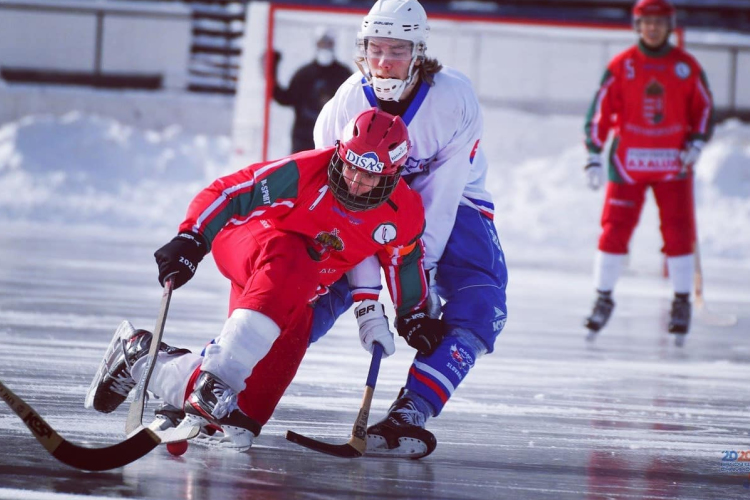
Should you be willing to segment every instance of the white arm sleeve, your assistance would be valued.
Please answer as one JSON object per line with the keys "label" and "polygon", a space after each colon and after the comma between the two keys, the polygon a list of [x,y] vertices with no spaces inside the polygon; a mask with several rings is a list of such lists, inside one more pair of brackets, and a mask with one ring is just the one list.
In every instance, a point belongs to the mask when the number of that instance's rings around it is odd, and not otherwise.
{"label": "white arm sleeve", "polygon": [[346,273],[352,295],[355,301],[365,300],[363,298],[374,298],[376,301],[382,287],[381,283],[380,264],[376,256],[371,256],[366,258],[356,266]]}
{"label": "white arm sleeve", "polygon": [[[410,186],[421,194],[425,209],[426,227],[423,239],[425,246],[425,268],[429,269],[435,267],[444,250],[454,224],[457,211],[471,172],[472,152],[482,136],[483,122],[479,105],[473,92],[466,92],[459,94],[456,102],[457,108],[455,114],[459,123],[454,137],[438,154],[436,158],[429,166],[429,174],[417,176]],[[473,161],[485,161],[481,148],[477,147]]]}
{"label": "white arm sleeve", "polygon": [[335,114],[333,110],[336,107],[334,103],[335,97],[326,103],[317,118],[314,128],[313,133],[315,148],[317,149],[331,146],[335,144],[335,137],[338,133],[338,132],[333,125],[335,122]]}

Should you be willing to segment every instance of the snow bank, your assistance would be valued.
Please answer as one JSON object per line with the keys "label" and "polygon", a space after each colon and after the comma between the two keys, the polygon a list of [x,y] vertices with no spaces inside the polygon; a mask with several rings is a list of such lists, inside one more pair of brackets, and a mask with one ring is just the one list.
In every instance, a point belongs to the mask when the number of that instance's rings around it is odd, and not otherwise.
{"label": "snow bank", "polygon": [[[240,166],[232,165],[230,137],[187,134],[177,125],[160,130],[140,130],[110,119],[73,112],[59,118],[46,115],[33,115],[0,127],[0,218],[9,221],[49,222],[65,225],[100,224],[112,227],[176,227],[193,195],[215,178]],[[491,165],[487,183],[496,198],[496,222],[508,254],[520,257],[529,249],[561,256],[576,253],[593,254],[598,234],[603,193],[587,190],[582,169],[586,157],[582,141],[582,117],[543,116],[507,109],[486,110],[484,147]],[[714,139],[706,148],[697,169],[696,190],[701,247],[704,257],[750,259],[750,126],[732,119],[718,126]],[[649,199],[632,246],[634,250],[656,255],[661,245],[654,201]]]}

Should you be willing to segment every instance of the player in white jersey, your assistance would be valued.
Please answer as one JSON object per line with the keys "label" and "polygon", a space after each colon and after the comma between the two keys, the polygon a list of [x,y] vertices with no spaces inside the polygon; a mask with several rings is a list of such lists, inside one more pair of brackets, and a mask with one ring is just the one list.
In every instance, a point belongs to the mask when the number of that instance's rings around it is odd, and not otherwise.
{"label": "player in white jersey", "polygon": [[[362,73],[351,76],[323,108],[314,128],[315,147],[331,146],[349,120],[364,109],[375,106],[403,118],[410,132],[411,148],[402,176],[422,196],[426,214],[425,257],[431,288],[429,307],[397,322],[397,330],[418,352],[410,369],[406,383],[385,419],[368,428],[368,454],[420,458],[434,451],[437,439],[424,428],[427,418],[437,415],[480,356],[493,350],[495,341],[505,324],[507,271],[503,252],[493,222],[494,206],[485,186],[487,162],[480,145],[483,128],[482,112],[470,81],[458,71],[447,68],[425,55],[428,27],[426,13],[417,0],[378,0],[363,20],[358,36],[359,57],[355,60]],[[381,288],[379,267],[374,260],[365,260],[317,304],[311,342],[316,341],[353,302],[376,299]],[[362,322],[361,306],[356,308],[361,337],[375,322]],[[388,328],[386,321],[380,321],[377,328]]]}

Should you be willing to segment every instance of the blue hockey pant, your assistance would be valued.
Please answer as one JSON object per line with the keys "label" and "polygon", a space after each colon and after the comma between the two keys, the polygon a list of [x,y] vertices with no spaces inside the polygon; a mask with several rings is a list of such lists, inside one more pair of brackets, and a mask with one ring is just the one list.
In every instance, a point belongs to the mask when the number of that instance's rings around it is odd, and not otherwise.
{"label": "blue hockey pant", "polygon": [[[438,415],[457,387],[463,380],[480,355],[494,350],[495,340],[504,327],[507,315],[506,299],[507,271],[504,254],[493,221],[473,208],[460,205],[452,232],[438,265],[436,283],[438,292],[443,300],[442,317],[450,331],[435,351],[429,356],[417,354],[407,377],[406,390],[420,395],[431,404]],[[321,297],[316,304],[310,341],[315,342],[331,328],[337,317],[353,305],[346,278],[341,279],[331,287],[331,292]]]}

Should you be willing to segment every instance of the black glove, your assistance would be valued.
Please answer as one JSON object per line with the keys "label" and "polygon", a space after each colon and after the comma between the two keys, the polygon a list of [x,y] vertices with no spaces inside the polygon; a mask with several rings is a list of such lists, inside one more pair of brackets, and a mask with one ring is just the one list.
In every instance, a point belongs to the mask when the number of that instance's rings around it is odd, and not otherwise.
{"label": "black glove", "polygon": [[272,70],[275,80],[278,72],[278,67],[280,62],[282,58],[282,54],[278,51],[275,50],[273,51]]}
{"label": "black glove", "polygon": [[158,281],[163,286],[169,275],[174,275],[174,289],[179,288],[192,278],[199,263],[207,253],[205,241],[201,235],[193,232],[181,232],[168,243],[157,250],[154,254],[159,270]]}
{"label": "black glove", "polygon": [[[277,79],[278,67],[280,62],[282,58],[282,54],[278,51],[274,49],[271,65],[271,75],[275,83]],[[261,56],[260,60],[260,64],[261,74],[265,76],[266,68],[266,64],[267,52],[264,52]]]}
{"label": "black glove", "polygon": [[397,319],[396,324],[397,330],[400,336],[404,337],[407,343],[424,355],[429,355],[435,350],[445,336],[446,332],[445,324],[441,320],[430,318],[424,308]]}

